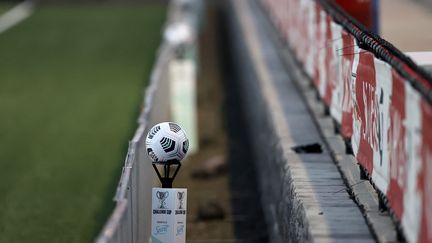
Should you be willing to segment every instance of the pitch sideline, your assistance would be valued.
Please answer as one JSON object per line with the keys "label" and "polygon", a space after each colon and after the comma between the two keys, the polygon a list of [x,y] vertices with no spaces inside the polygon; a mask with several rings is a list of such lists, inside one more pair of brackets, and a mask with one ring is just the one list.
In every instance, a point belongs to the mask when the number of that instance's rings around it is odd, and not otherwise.
{"label": "pitch sideline", "polygon": [[18,24],[27,18],[33,13],[35,4],[34,2],[35,1],[27,0],[15,6],[0,16],[0,34],[1,34]]}

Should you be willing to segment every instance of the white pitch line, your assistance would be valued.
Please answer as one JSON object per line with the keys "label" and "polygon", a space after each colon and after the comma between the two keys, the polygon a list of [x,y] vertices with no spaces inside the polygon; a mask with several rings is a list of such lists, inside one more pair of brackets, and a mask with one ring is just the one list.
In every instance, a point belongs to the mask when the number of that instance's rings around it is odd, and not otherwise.
{"label": "white pitch line", "polygon": [[0,17],[0,34],[6,31],[19,23],[27,18],[33,13],[34,7],[34,2],[32,1],[25,1],[17,5],[2,15]]}

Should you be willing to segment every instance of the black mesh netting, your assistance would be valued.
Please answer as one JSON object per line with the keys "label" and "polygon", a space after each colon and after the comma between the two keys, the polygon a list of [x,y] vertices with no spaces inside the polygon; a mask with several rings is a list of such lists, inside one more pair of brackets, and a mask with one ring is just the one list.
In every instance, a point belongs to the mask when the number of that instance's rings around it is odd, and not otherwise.
{"label": "black mesh netting", "polygon": [[[356,39],[360,48],[373,52],[376,57],[381,59],[388,63],[420,93],[431,105],[432,103],[432,75],[412,61],[409,57],[404,54],[390,43],[383,39],[378,35],[370,31],[338,6],[334,1],[328,0],[317,0],[327,13],[338,23],[342,25],[344,29],[353,35]],[[427,80],[425,83],[419,79]]]}

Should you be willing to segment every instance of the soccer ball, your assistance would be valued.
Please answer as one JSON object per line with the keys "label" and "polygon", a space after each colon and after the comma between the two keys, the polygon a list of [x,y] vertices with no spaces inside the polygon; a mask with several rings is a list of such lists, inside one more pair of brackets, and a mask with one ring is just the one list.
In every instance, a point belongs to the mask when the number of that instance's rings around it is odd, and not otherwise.
{"label": "soccer ball", "polygon": [[169,161],[174,160],[181,161],[186,155],[189,146],[189,142],[185,132],[178,124],[171,122],[164,122],[156,125],[150,129],[147,135],[146,142],[146,146],[147,152],[149,156],[154,163],[165,163]]}

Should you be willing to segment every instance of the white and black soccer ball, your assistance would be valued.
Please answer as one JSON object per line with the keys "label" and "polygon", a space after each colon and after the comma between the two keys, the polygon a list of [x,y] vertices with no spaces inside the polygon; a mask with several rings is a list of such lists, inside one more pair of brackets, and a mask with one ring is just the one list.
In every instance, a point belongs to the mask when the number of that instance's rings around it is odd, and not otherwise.
{"label": "white and black soccer ball", "polygon": [[186,155],[189,147],[189,142],[185,132],[178,124],[171,122],[164,122],[156,125],[152,127],[149,131],[147,135],[146,142],[146,146],[147,152],[152,161],[156,163],[164,163],[173,160],[181,161]]}

